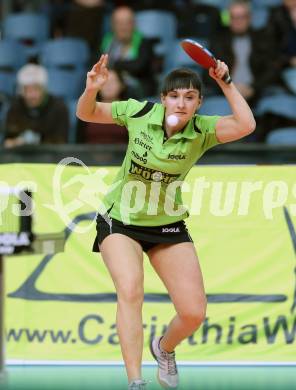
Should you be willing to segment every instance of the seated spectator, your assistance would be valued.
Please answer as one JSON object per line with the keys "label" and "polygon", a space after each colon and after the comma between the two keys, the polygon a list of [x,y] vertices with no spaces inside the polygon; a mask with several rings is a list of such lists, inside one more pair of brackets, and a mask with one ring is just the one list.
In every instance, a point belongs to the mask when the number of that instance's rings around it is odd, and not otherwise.
{"label": "seated spectator", "polygon": [[[280,83],[278,72],[276,72],[275,57],[275,48],[272,41],[264,32],[252,29],[251,24],[251,11],[250,6],[246,1],[240,0],[235,0],[230,4],[229,9],[230,23],[228,27],[211,41],[210,48],[218,59],[219,58],[228,64],[232,78],[240,92],[252,107],[268,86]],[[205,82],[207,90],[215,94],[219,93],[211,82],[207,76]]]}
{"label": "seated spectator", "polygon": [[20,69],[17,75],[17,84],[19,95],[12,102],[8,110],[5,123],[4,147],[12,147],[27,144],[52,143],[54,144],[67,142],[67,137],[69,126],[68,110],[63,101],[48,94],[47,89],[47,71],[41,66],[33,64],[27,64]]}
{"label": "seated spectator", "polygon": [[103,14],[104,8],[103,6],[104,0],[74,0],[69,8],[68,12],[65,16],[65,30],[64,32],[65,36],[76,37],[84,39],[89,45],[91,51],[97,60],[98,53],[96,52],[102,37]]}
{"label": "seated spectator", "polygon": [[136,30],[134,13],[131,8],[125,6],[114,9],[112,16],[112,31],[104,35],[101,47],[101,53],[109,53],[109,61],[110,67],[120,71],[123,73],[124,80],[127,85],[129,97],[142,98],[146,96],[150,96],[155,94],[155,81],[153,75],[153,50],[151,42],[143,37],[141,33]]}
{"label": "seated spectator", "polygon": [[296,67],[296,0],[283,0],[283,4],[279,6],[272,8],[268,23],[268,31],[271,35],[271,39],[276,43],[278,51],[278,61],[281,69],[289,67]]}
{"label": "seated spectator", "polygon": [[[96,144],[109,144],[128,143],[128,133],[125,127],[114,124],[107,124],[84,122],[80,122],[78,133],[78,142]],[[114,70],[109,70],[109,76],[107,81],[100,92],[100,101],[109,103],[116,100],[124,100],[125,98],[126,88],[121,73]]]}
{"label": "seated spectator", "polygon": [[214,6],[209,4],[198,3],[192,0],[189,0],[186,5],[180,6],[178,18],[178,37],[194,37],[208,39],[214,39],[222,28],[221,16],[220,15],[220,10]]}

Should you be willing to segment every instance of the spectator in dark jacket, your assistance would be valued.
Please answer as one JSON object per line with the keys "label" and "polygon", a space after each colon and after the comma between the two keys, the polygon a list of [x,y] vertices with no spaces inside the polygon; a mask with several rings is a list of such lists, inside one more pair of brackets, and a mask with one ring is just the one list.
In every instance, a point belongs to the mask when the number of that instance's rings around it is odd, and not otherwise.
{"label": "spectator in dark jacket", "polygon": [[296,0],[283,0],[283,4],[279,6],[272,9],[269,20],[267,24],[267,29],[271,35],[272,39],[276,44],[278,49],[278,61],[281,68],[292,67],[296,67]]}
{"label": "spectator in dark jacket", "polygon": [[193,0],[187,0],[187,4],[183,4],[179,9],[178,22],[178,37],[196,37],[206,39],[213,39],[218,35],[222,28],[222,23],[221,19],[220,10],[216,7],[210,4],[205,3],[201,2],[200,3]]}
{"label": "spectator in dark jacket", "polygon": [[115,9],[112,14],[112,31],[104,35],[101,47],[101,53],[109,53],[109,61],[110,67],[120,71],[123,73],[124,80],[128,88],[128,93],[131,97],[142,98],[146,96],[150,96],[155,94],[155,81],[153,75],[153,48],[150,41],[145,39],[139,31],[135,27],[135,19],[133,10],[126,6],[122,6]]}
{"label": "spectator in dark jacket", "polygon": [[93,55],[96,55],[96,60],[98,55],[97,50],[100,41],[102,37],[101,35],[103,22],[104,2],[103,0],[74,0],[69,8],[67,15],[65,17],[65,34],[66,36],[82,38],[88,43],[91,51]]}
{"label": "spectator in dark jacket", "polygon": [[17,73],[17,80],[19,95],[11,104],[7,114],[5,126],[4,147],[12,147],[27,144],[51,143],[55,144],[60,143],[66,143],[69,125],[68,111],[66,106],[63,101],[56,97],[49,95],[47,91],[47,71],[41,66],[33,64],[27,64]]}
{"label": "spectator in dark jacket", "polygon": [[[240,92],[251,105],[260,97],[266,88],[273,84],[278,84],[278,75],[276,71],[275,57],[275,48],[272,41],[267,37],[263,31],[253,30],[251,26],[251,11],[248,3],[241,0],[236,0],[231,3],[229,7],[230,26],[214,38],[211,42],[210,48],[214,53],[216,57],[221,59],[228,64],[232,78]],[[207,85],[210,90],[213,85]],[[219,91],[211,89],[215,93]],[[208,78],[204,80],[207,84]]]}

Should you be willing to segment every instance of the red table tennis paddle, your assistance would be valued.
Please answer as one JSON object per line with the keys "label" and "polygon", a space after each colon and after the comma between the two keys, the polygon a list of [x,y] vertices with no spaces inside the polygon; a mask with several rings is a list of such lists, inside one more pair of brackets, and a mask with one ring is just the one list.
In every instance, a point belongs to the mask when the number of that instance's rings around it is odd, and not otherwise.
{"label": "red table tennis paddle", "polygon": [[[186,39],[181,42],[181,45],[184,51],[197,63],[201,66],[207,69],[211,67],[215,68],[217,65],[217,61],[213,54],[207,49],[197,42],[194,41],[190,39]],[[232,80],[228,72],[223,78],[223,81],[228,84],[230,84]]]}

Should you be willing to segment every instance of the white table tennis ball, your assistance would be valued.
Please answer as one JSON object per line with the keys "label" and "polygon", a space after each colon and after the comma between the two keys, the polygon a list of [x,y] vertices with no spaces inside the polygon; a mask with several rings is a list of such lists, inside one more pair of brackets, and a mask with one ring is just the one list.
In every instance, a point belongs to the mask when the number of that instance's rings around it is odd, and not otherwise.
{"label": "white table tennis ball", "polygon": [[171,114],[173,115],[169,115],[166,119],[168,125],[171,126],[176,126],[178,124],[179,120],[179,118],[175,115]]}

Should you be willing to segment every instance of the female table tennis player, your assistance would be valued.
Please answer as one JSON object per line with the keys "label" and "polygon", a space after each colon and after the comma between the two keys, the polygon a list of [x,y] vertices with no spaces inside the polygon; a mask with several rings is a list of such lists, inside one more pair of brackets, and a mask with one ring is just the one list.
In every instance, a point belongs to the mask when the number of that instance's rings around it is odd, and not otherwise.
{"label": "female table tennis player", "polygon": [[[103,123],[115,123],[125,126],[129,133],[129,142],[125,158],[116,180],[120,183],[113,192],[106,197],[105,203],[109,212],[97,218],[97,235],[94,245],[94,251],[100,252],[114,283],[117,294],[117,329],[129,383],[128,389],[138,390],[146,388],[148,382],[142,379],[141,367],[143,344],[142,307],[144,294],[143,289],[143,250],[147,254],[152,265],[167,289],[176,312],[163,336],[153,339],[149,348],[158,365],[158,380],[162,386],[173,388],[178,386],[178,374],[175,359],[175,349],[179,343],[197,330],[205,317],[206,309],[206,299],[201,271],[194,245],[183,220],[189,215],[187,211],[175,213],[176,207],[182,210],[181,190],[178,185],[173,197],[174,201],[173,207],[167,207],[165,200],[168,192],[173,189],[176,182],[182,182],[190,169],[206,150],[218,144],[237,140],[254,131],[255,121],[250,108],[233,83],[226,84],[222,79],[228,71],[227,65],[218,60],[216,68],[209,68],[209,74],[217,83],[222,90],[232,110],[232,116],[204,116],[196,114],[202,103],[201,81],[196,73],[187,69],[173,70],[164,80],[161,92],[161,103],[149,104],[130,99],[126,101],[115,101],[111,103],[96,102],[96,96],[108,78],[108,55],[102,55],[99,60],[87,74],[86,87],[78,102],[77,116],[84,121]],[[131,201],[142,203],[142,209],[128,213],[130,209],[126,199],[131,187],[140,189]],[[146,195],[155,187],[158,197]]]}

